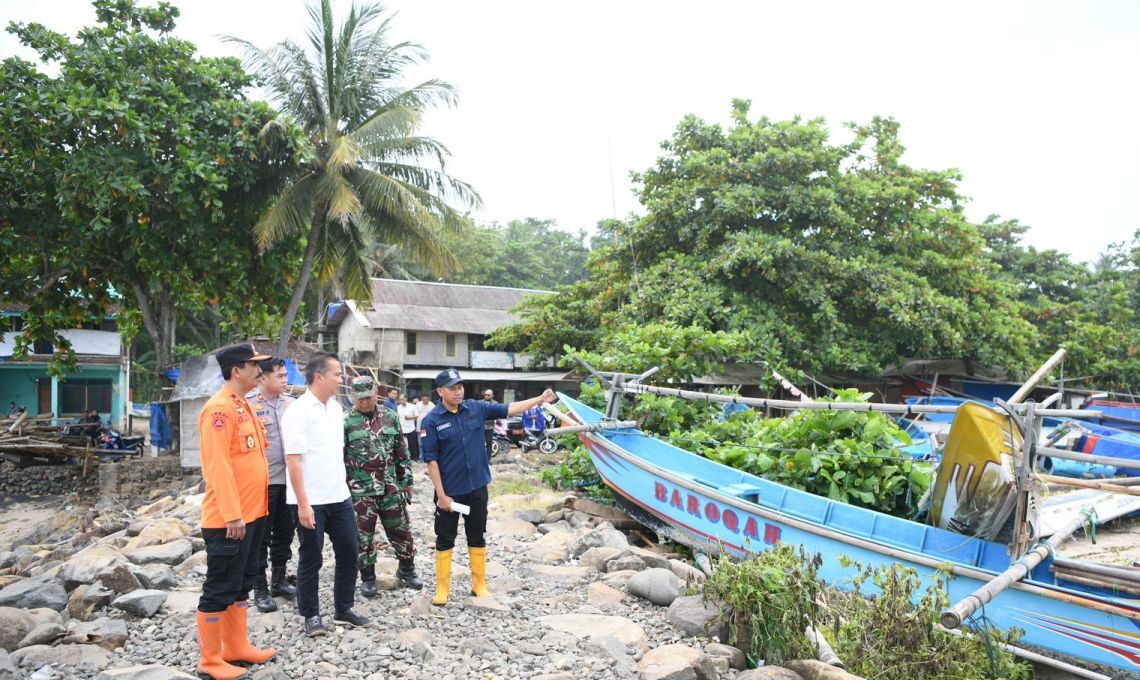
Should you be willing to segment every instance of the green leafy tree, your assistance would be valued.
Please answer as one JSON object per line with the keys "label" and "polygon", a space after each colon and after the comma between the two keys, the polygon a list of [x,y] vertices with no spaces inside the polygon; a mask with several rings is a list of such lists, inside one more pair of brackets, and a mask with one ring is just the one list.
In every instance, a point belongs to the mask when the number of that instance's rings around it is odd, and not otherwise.
{"label": "green leafy tree", "polygon": [[304,129],[306,151],[291,183],[255,225],[259,245],[264,249],[296,235],[305,237],[306,247],[280,333],[279,348],[283,353],[311,278],[322,284],[337,278],[345,295],[364,301],[371,300],[370,268],[364,253],[366,243],[399,244],[406,256],[438,273],[452,269],[456,262],[441,240],[464,229],[463,214],[453,205],[476,206],[480,201],[474,189],[443,172],[447,149],[437,140],[416,133],[424,112],[435,105],[455,102],[453,87],[435,78],[406,87],[402,81],[405,70],[425,60],[426,50],[414,43],[389,41],[390,20],[378,4],[353,5],[343,23],[336,24],[329,0],[324,0],[312,6],[307,48],[287,40],[265,51],[244,40],[230,39],[246,48],[248,61],[286,117]]}
{"label": "green leafy tree", "polygon": [[153,8],[138,7],[132,0],[96,0],[97,25],[81,30],[74,41],[39,24],[11,24],[8,29],[60,73],[53,78],[22,59],[9,58],[0,67],[0,113],[8,123],[0,134],[0,242],[8,256],[0,271],[0,291],[6,299],[29,305],[20,350],[37,340],[52,340],[65,356],[70,348],[57,331],[115,312],[128,338],[141,324],[153,340],[158,368],[170,366],[179,314],[213,308],[224,318],[243,318],[276,304],[283,261],[290,256],[289,244],[268,258],[256,257],[249,229],[269,197],[279,190],[299,141],[286,127],[258,137],[273,117],[266,103],[247,100],[241,91],[252,83],[235,59],[198,57],[192,44],[169,36],[179,11],[165,2]]}
{"label": "green leafy tree", "polygon": [[995,278],[996,266],[986,255],[980,231],[964,217],[956,171],[923,170],[904,165],[896,122],[879,118],[853,128],[854,140],[843,144],[832,143],[824,120],[749,121],[747,102],[736,101],[729,129],[690,116],[682,121],[654,167],[636,176],[646,216],[612,228],[612,244],[591,253],[587,280],[545,300],[531,300],[522,307],[523,321],[494,335],[495,343],[544,356],[560,353],[564,345],[595,347],[614,329],[653,322],[745,333],[749,350],[779,367],[791,366],[814,371],[876,375],[887,365],[911,357],[956,357],[1019,368],[1028,364],[1037,331],[1021,317],[1015,286]]}

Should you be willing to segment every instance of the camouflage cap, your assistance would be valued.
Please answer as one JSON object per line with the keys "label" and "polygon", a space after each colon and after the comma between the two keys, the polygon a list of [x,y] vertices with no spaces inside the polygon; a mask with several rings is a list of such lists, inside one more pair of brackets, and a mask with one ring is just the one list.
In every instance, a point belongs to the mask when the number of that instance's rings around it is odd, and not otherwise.
{"label": "camouflage cap", "polygon": [[355,399],[370,397],[374,395],[376,387],[372,378],[368,377],[359,377],[353,379],[351,383],[351,391]]}

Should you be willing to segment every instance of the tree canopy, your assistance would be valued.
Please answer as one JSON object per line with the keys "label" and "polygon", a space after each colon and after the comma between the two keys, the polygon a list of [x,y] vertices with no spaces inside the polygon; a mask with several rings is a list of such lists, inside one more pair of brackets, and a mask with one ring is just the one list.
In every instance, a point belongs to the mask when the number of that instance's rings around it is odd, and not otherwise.
{"label": "tree canopy", "polygon": [[982,234],[964,215],[957,171],[916,169],[903,163],[898,124],[879,117],[865,125],[851,125],[851,142],[833,142],[824,120],[748,120],[749,103],[737,100],[728,129],[689,116],[680,123],[654,166],[635,177],[646,216],[611,226],[613,243],[592,253],[588,278],[555,298],[531,301],[524,309],[525,320],[495,335],[495,342],[544,356],[559,354],[565,346],[597,349],[612,332],[634,333],[649,322],[663,322],[681,328],[742,333],[747,338],[743,350],[776,366],[870,375],[909,357],[956,357],[1020,369],[1030,361],[1037,336],[1033,326],[1021,317],[1017,286],[999,276],[999,265],[987,255]]}
{"label": "tree canopy", "polygon": [[29,304],[21,340],[24,350],[34,340],[52,340],[65,353],[69,347],[57,331],[117,311],[128,335],[141,322],[153,340],[160,367],[169,365],[179,312],[212,307],[239,326],[265,319],[280,300],[282,259],[291,255],[288,245],[270,257],[256,257],[249,227],[290,168],[300,138],[285,127],[258,138],[273,115],[266,104],[248,100],[241,91],[252,83],[236,59],[198,57],[192,44],[170,37],[179,10],[163,2],[153,8],[138,7],[132,0],[96,0],[97,25],[81,30],[74,41],[39,24],[13,24],[8,29],[46,62],[58,65],[59,76],[48,76],[29,62],[9,57],[0,67],[0,113],[8,123],[0,134],[0,240],[9,258],[0,271],[0,291],[6,299]]}

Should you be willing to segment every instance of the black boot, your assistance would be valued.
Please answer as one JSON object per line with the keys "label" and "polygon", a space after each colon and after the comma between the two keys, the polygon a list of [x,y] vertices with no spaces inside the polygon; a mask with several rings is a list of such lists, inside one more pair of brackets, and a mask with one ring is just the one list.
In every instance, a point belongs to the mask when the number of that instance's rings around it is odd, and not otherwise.
{"label": "black boot", "polygon": [[413,559],[400,559],[399,566],[396,575],[400,580],[404,587],[418,590],[422,589],[423,584],[415,571]]}
{"label": "black boot", "polygon": [[286,570],[284,565],[273,565],[270,592],[274,597],[278,596],[283,597],[291,601],[295,599],[296,593],[296,588],[287,581],[286,574]]}
{"label": "black boot", "polygon": [[360,568],[361,584],[361,596],[368,598],[375,598],[378,593],[376,585],[375,567]]}
{"label": "black boot", "polygon": [[255,588],[254,599],[254,603],[259,611],[263,613],[268,613],[277,611],[278,607],[274,598],[271,594],[263,572],[258,578]]}

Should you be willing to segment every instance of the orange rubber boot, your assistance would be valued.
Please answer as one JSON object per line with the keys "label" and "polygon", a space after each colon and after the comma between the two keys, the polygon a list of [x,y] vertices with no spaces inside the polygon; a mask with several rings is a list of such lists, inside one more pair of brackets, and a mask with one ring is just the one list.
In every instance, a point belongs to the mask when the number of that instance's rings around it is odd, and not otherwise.
{"label": "orange rubber boot", "polygon": [[228,662],[236,661],[257,664],[264,663],[274,657],[276,653],[274,649],[259,649],[250,643],[247,636],[247,620],[248,602],[240,601],[232,604],[223,614],[222,624],[223,638],[223,659]]}
{"label": "orange rubber boot", "polygon": [[235,680],[246,675],[246,669],[226,663],[222,656],[222,620],[226,613],[220,612],[209,613],[203,612],[197,612],[198,640],[200,651],[200,660],[197,666],[197,672],[217,680]]}

